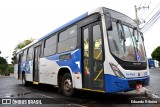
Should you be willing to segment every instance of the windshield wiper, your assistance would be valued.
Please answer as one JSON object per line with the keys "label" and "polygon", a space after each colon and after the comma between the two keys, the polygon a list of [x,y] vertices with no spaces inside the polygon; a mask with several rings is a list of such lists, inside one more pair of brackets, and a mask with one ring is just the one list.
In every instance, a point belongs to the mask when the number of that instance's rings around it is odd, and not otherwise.
{"label": "windshield wiper", "polygon": [[123,31],[120,31],[120,39],[124,40],[122,41],[125,42],[126,42],[126,39],[124,34]]}
{"label": "windshield wiper", "polygon": [[122,40],[124,52],[126,52],[126,48],[125,44],[126,40],[123,29],[121,22],[118,20],[117,23],[118,33],[120,41],[121,39],[120,43]]}
{"label": "windshield wiper", "polygon": [[[136,42],[140,42],[139,41],[138,37],[139,38],[138,30],[136,27],[132,30],[134,30],[134,34],[133,35],[135,36],[136,40]],[[136,34],[135,35],[135,33],[136,33]]]}
{"label": "windshield wiper", "polygon": [[[134,39],[136,47],[138,47],[138,41],[139,43],[138,37],[139,39],[138,35],[139,37],[137,30],[136,31],[134,27],[133,32],[134,33],[130,36],[134,37]],[[129,29],[130,33],[132,32],[130,31]]]}

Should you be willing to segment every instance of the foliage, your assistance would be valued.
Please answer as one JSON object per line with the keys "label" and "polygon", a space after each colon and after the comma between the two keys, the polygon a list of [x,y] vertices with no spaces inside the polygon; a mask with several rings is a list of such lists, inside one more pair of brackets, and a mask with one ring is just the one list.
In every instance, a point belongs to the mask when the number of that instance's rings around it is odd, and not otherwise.
{"label": "foliage", "polygon": [[14,50],[12,54],[13,57],[11,58],[12,60],[12,62],[10,63],[14,64],[16,59],[16,52],[20,49],[21,49],[27,45],[33,42],[35,39],[31,39],[33,38],[26,40],[25,40],[17,45]]}
{"label": "foliage", "polygon": [[10,75],[10,73],[14,73],[14,66],[12,64],[8,64],[7,71],[6,69],[5,75]]}
{"label": "foliage", "polygon": [[152,52],[151,56],[153,57],[151,58],[160,62],[160,46],[159,46]]}
{"label": "foliage", "polygon": [[14,66],[12,64],[8,64],[8,69],[6,70],[10,72],[8,73],[14,73]]}
{"label": "foliage", "polygon": [[0,73],[1,75],[5,75],[5,73],[7,69],[8,65],[6,59],[0,56]]}
{"label": "foliage", "polygon": [[[6,59],[5,58],[0,56],[0,75],[10,75],[10,73],[14,73],[14,66],[12,64],[8,64]],[[1,55],[1,50],[0,53]]]}
{"label": "foliage", "polygon": [[17,45],[16,49],[21,49],[27,45],[33,42],[35,40],[31,38],[32,39],[26,40],[25,40]]}

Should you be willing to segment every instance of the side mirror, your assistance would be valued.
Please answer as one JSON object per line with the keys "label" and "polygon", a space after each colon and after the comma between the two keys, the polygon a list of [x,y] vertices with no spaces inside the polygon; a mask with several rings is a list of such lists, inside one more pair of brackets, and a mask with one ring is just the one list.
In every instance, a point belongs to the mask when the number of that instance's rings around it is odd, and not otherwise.
{"label": "side mirror", "polygon": [[105,21],[107,30],[111,31],[112,29],[112,23],[111,18],[111,14],[107,12],[108,13],[104,13],[105,17]]}

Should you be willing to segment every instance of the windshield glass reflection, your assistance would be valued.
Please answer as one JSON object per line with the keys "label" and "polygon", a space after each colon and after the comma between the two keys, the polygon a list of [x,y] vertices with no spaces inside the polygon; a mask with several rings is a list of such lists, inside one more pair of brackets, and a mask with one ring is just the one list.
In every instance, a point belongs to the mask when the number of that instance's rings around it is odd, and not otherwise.
{"label": "windshield glass reflection", "polygon": [[116,56],[122,60],[131,62],[135,62],[146,61],[145,57],[145,53],[143,41],[141,36],[139,32],[136,30],[128,26],[120,24],[121,23],[116,22],[112,22],[112,29],[113,27],[112,31],[108,31],[109,45],[110,49],[112,54]]}

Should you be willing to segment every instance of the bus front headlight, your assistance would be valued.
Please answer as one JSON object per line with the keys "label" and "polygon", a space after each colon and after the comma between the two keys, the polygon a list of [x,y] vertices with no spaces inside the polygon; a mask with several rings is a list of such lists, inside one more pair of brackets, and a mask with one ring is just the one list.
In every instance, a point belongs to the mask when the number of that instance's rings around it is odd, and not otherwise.
{"label": "bus front headlight", "polygon": [[110,64],[110,65],[115,75],[122,78],[126,78],[124,76],[115,64],[111,63]]}

